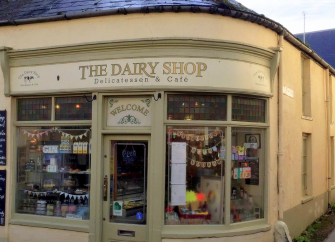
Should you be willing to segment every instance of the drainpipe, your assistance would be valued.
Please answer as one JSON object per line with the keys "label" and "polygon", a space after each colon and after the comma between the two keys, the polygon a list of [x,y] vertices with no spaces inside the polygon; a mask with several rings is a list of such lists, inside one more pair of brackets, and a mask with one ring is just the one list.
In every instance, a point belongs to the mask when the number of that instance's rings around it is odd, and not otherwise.
{"label": "drainpipe", "polygon": [[328,206],[332,205],[331,204],[331,189],[332,183],[331,176],[332,178],[332,173],[331,168],[332,170],[331,161],[331,145],[330,130],[330,126],[331,122],[330,117],[331,110],[330,109],[330,86],[329,84],[330,80],[329,76],[330,78],[329,68],[327,68],[326,71],[326,88],[327,96],[326,100],[327,110],[327,132],[328,160],[328,202]]}
{"label": "drainpipe", "polygon": [[[282,125],[283,119],[283,51],[281,51],[280,55],[279,68],[278,74],[279,78],[278,83],[278,147],[277,162],[278,168],[277,166],[278,192],[278,220],[283,221],[283,175],[282,177],[283,171],[283,164],[282,166],[283,160],[283,129]],[[283,34],[279,36],[279,46],[282,50],[283,49],[283,42],[284,36]]]}

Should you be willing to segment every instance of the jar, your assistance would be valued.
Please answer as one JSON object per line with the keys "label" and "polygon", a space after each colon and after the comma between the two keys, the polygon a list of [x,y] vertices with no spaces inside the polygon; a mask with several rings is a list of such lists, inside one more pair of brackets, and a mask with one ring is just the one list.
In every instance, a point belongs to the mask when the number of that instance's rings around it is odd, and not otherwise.
{"label": "jar", "polygon": [[68,205],[66,204],[62,204],[61,207],[61,216],[64,217],[65,217],[68,212]]}
{"label": "jar", "polygon": [[53,203],[49,203],[48,205],[47,203],[47,216],[53,216],[54,214],[54,207],[55,207]]}

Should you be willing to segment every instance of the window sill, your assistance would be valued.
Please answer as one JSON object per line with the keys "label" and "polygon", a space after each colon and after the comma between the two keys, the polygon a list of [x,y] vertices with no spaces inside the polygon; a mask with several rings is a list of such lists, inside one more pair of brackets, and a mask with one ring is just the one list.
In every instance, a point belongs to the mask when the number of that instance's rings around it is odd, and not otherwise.
{"label": "window sill", "polygon": [[305,120],[312,121],[313,121],[313,118],[311,117],[305,116],[300,117]]}
{"label": "window sill", "polygon": [[73,220],[64,219],[60,218],[54,218],[44,217],[38,218],[37,216],[31,215],[21,215],[21,214],[17,216],[19,218],[14,218],[9,221],[10,224],[14,225],[18,225],[34,227],[38,227],[56,229],[67,230],[71,231],[84,232],[89,232],[89,221]]}
{"label": "window sill", "polygon": [[304,204],[314,199],[314,196],[307,196],[303,197],[303,198],[301,202],[303,204]]}
{"label": "window sill", "polygon": [[253,225],[249,222],[242,226],[238,226],[230,225],[230,229],[224,228],[227,226],[221,225],[195,225],[191,226],[185,225],[170,225],[164,226],[162,233],[162,238],[179,239],[205,238],[211,238],[215,237],[215,238],[236,236],[240,236],[257,233],[270,231],[272,226],[265,222],[261,224]]}

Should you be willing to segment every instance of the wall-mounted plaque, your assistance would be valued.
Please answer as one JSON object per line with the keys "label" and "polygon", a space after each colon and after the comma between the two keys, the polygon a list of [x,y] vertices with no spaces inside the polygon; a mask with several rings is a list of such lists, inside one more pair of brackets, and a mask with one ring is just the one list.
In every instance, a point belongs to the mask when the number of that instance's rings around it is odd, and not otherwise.
{"label": "wall-mounted plaque", "polygon": [[5,204],[6,198],[5,200],[6,194],[6,170],[0,170],[0,226],[5,226]]}
{"label": "wall-mounted plaque", "polygon": [[0,165],[6,165],[6,110],[2,111],[0,111]]}

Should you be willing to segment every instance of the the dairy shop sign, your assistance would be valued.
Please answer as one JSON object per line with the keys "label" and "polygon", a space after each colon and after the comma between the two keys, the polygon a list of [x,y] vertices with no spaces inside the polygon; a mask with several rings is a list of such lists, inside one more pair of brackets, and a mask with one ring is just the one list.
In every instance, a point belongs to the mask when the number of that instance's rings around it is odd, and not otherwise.
{"label": "the dairy shop sign", "polygon": [[107,98],[107,126],[151,126],[151,105],[152,97],[144,97],[142,98]]}
{"label": "the dairy shop sign", "polygon": [[222,59],[188,58],[149,58],[108,60],[72,63],[24,67],[11,67],[11,80],[10,84],[11,92],[26,92],[61,91],[78,90],[82,89],[95,90],[128,88],[142,88],[147,89],[159,87],[176,88],[186,87],[219,89],[224,90],[238,90],[267,93],[271,93],[270,78],[270,68],[268,67],[252,63]]}

